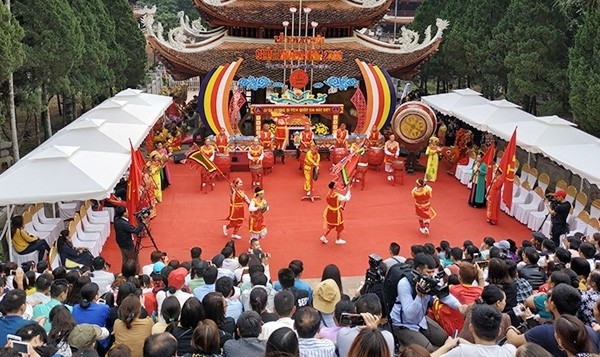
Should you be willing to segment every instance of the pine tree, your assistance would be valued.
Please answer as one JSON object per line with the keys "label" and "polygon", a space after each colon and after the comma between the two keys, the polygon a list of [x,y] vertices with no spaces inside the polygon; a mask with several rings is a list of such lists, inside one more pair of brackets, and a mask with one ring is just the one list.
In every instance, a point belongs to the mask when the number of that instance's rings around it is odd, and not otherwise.
{"label": "pine tree", "polygon": [[0,64],[0,83],[1,83],[7,80],[10,73],[17,69],[22,64],[25,55],[22,43],[21,42],[24,36],[24,31],[18,22],[11,18],[11,15],[3,3],[0,3]]}

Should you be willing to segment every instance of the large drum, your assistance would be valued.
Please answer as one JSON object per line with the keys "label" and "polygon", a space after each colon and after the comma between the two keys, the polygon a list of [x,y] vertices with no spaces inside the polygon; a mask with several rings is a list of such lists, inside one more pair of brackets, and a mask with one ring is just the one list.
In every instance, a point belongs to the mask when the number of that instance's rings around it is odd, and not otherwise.
{"label": "large drum", "polygon": [[340,147],[342,148],[336,148],[333,150],[332,157],[332,162],[335,164],[339,163],[342,159],[348,155],[348,150],[344,147]]}
{"label": "large drum", "polygon": [[232,162],[230,157],[229,154],[217,153],[216,153],[214,162],[215,164],[218,168],[224,175],[228,175],[231,171]]}
{"label": "large drum", "polygon": [[413,152],[420,151],[428,145],[429,138],[435,133],[437,122],[436,115],[430,107],[423,103],[414,101],[410,101],[403,104],[396,109],[391,124],[392,129],[398,141],[409,151]]}
{"label": "large drum", "polygon": [[377,167],[383,164],[385,153],[384,155],[384,151],[382,147],[370,147],[367,153],[367,156],[368,164]]}
{"label": "large drum", "polygon": [[273,151],[269,150],[265,150],[264,152],[264,156],[263,160],[262,165],[265,170],[271,170],[274,165],[274,155]]}

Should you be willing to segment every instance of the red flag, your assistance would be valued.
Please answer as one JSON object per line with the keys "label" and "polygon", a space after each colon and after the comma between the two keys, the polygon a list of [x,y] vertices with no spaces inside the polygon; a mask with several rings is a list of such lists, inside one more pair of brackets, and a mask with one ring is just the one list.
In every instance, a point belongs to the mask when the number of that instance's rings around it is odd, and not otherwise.
{"label": "red flag", "polygon": [[487,168],[486,181],[486,187],[490,185],[491,183],[492,177],[494,170],[495,145],[492,143],[485,153],[483,157],[482,156],[482,161],[486,164]]}
{"label": "red flag", "polygon": [[515,172],[516,150],[516,141],[517,129],[515,128],[510,140],[505,150],[504,149],[504,154],[500,162],[499,166],[504,174],[505,175],[505,179],[503,187],[502,199],[508,208],[512,206],[513,188],[513,184]]}
{"label": "red flag", "polygon": [[139,150],[134,150],[130,142],[131,158],[131,162],[129,170],[128,184],[127,189],[127,204],[128,218],[131,222],[135,222],[135,213],[137,212],[140,199],[140,187],[142,180],[142,174],[143,156],[140,163],[140,155]]}

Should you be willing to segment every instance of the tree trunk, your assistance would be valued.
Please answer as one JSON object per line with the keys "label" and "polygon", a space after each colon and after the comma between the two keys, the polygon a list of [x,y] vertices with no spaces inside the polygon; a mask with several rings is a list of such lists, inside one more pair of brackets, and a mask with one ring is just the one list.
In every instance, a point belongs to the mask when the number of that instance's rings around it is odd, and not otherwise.
{"label": "tree trunk", "polygon": [[16,114],[14,96],[14,86],[13,75],[14,74],[10,73],[8,82],[9,90],[9,110],[10,116],[11,136],[12,146],[13,158],[15,162],[20,159],[19,146],[16,118]]}
{"label": "tree trunk", "polygon": [[44,122],[45,136],[45,141],[52,136],[52,128],[50,115],[49,110],[49,100],[47,92],[46,85],[42,83],[41,90],[41,98],[42,104],[44,108],[42,112],[42,121]]}

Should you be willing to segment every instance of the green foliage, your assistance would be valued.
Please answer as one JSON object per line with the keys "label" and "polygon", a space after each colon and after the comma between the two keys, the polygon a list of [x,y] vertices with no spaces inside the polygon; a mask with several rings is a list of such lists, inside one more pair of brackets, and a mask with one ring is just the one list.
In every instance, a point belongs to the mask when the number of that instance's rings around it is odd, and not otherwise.
{"label": "green foliage", "polygon": [[567,83],[568,48],[567,23],[566,18],[552,7],[553,0],[542,0],[533,2],[526,0],[512,0],[503,19],[498,25],[497,43],[503,43],[505,48],[499,48],[506,53],[504,64],[508,70],[508,78],[507,98],[523,106],[523,109],[535,114],[564,114],[568,109],[568,87]]}
{"label": "green foliage", "polygon": [[600,11],[595,11],[586,14],[583,19],[582,24],[575,36],[573,48],[569,52],[569,64],[568,71],[571,89],[569,101],[576,120],[582,129],[596,136],[600,136]]}
{"label": "green foliage", "polygon": [[114,51],[118,56],[118,60],[111,65],[116,77],[115,88],[119,90],[129,87],[136,87],[144,82],[147,60],[145,50],[145,39],[136,21],[126,0],[103,0],[109,14],[115,25],[115,34]]}
{"label": "green foliage", "polygon": [[0,2],[0,83],[1,83],[8,79],[8,75],[21,65],[25,55],[21,41],[24,36],[24,30],[16,20],[9,13],[7,8]]}
{"label": "green foliage", "polygon": [[81,59],[83,44],[83,38],[81,29],[73,11],[66,0],[18,0],[13,3],[14,14],[26,32],[23,41],[25,48],[26,58],[20,72],[21,76],[27,78],[27,83],[33,88],[41,87],[42,83],[46,84],[50,95],[70,90],[70,83],[68,77],[74,65]]}
{"label": "green foliage", "polygon": [[180,25],[176,14],[180,11],[184,11],[191,21],[195,20],[200,16],[197,10],[194,6],[192,0],[144,0],[136,2],[140,5],[151,7],[156,4],[157,10],[155,17],[155,22],[161,22],[165,29],[171,29]]}

